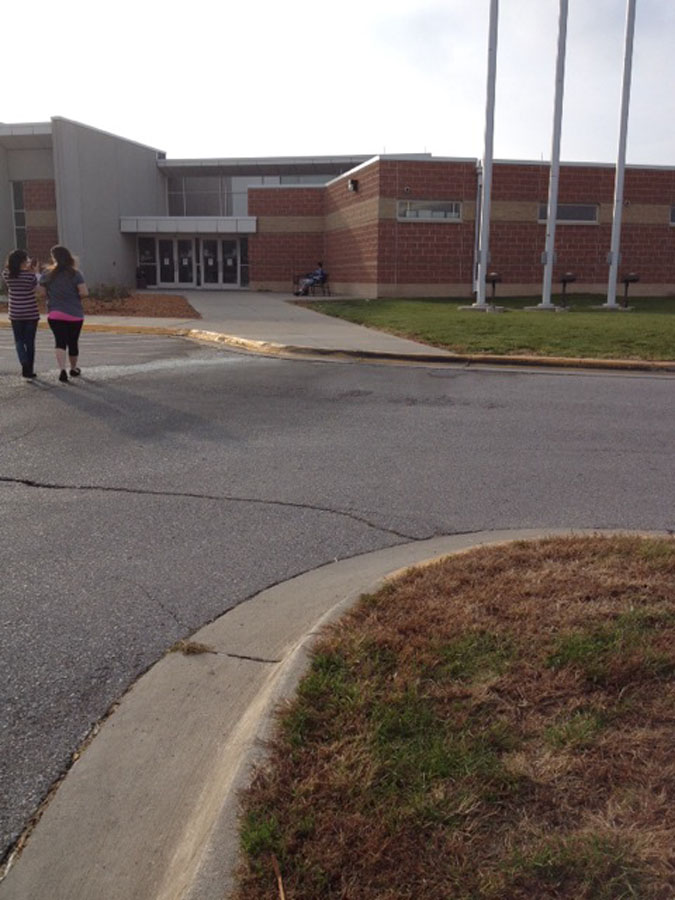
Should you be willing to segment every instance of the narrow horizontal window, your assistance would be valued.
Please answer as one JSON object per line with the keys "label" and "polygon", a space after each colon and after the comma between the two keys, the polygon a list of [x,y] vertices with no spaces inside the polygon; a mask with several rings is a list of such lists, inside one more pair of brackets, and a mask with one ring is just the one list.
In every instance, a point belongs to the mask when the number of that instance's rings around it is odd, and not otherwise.
{"label": "narrow horizontal window", "polygon": [[[574,204],[562,203],[557,205],[557,223],[597,223],[598,219],[598,208],[597,204]],[[548,207],[546,203],[539,204],[538,219],[539,222],[547,222]]]}
{"label": "narrow horizontal window", "polygon": [[404,221],[461,221],[462,203],[458,201],[403,200],[397,200],[397,219]]}

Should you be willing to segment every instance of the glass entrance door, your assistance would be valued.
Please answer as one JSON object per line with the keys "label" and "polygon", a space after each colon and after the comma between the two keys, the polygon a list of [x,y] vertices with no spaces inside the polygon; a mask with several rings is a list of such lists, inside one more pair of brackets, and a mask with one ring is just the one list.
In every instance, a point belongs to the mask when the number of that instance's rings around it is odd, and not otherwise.
{"label": "glass entrance door", "polygon": [[179,283],[184,285],[188,284],[190,285],[194,284],[194,243],[193,239],[177,239],[178,269],[178,279]]}
{"label": "glass entrance door", "polygon": [[207,285],[218,286],[220,282],[219,272],[218,243],[218,239],[204,239],[201,241],[202,251],[202,261],[201,265],[202,277],[202,284]]}
{"label": "glass entrance door", "polygon": [[225,285],[232,284],[236,285],[239,283],[238,260],[238,241],[235,239],[221,240],[222,258],[222,283]]}
{"label": "glass entrance door", "polygon": [[160,284],[175,284],[175,276],[174,241],[171,239],[159,239],[158,243],[159,249],[159,280]]}
{"label": "glass entrance door", "polygon": [[213,237],[201,238],[187,237],[183,238],[171,237],[162,238],[138,237],[138,266],[145,273],[149,283],[164,287],[195,286],[218,288],[234,288],[248,285],[247,238],[225,238]]}

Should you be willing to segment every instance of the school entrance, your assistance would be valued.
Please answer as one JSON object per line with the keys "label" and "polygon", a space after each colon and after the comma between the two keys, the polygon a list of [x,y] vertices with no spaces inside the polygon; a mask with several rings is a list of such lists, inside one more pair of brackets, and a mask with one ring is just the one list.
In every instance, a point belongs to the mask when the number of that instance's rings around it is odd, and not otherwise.
{"label": "school entrance", "polygon": [[148,287],[224,289],[246,287],[248,283],[248,239],[244,237],[202,236],[198,237],[144,237],[138,236],[138,272]]}

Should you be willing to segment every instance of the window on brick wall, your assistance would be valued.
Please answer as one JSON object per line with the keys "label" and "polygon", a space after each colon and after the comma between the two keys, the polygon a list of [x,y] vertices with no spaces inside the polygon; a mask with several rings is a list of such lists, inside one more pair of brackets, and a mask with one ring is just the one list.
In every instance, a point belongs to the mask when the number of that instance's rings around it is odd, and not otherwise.
{"label": "window on brick wall", "polygon": [[462,203],[457,201],[405,200],[397,200],[397,218],[401,221],[461,221]]}
{"label": "window on brick wall", "polygon": [[13,220],[15,236],[15,247],[19,249],[27,249],[26,221],[23,182],[12,182],[13,214]]}
{"label": "window on brick wall", "polygon": [[[581,223],[597,223],[598,219],[598,208],[597,204],[582,204],[560,203],[557,208],[557,215],[556,222],[561,224],[570,223],[578,224]],[[538,222],[547,222],[548,207],[546,203],[540,203],[538,211]]]}
{"label": "window on brick wall", "polygon": [[675,205],[670,206],[670,223],[671,225],[675,225]]}

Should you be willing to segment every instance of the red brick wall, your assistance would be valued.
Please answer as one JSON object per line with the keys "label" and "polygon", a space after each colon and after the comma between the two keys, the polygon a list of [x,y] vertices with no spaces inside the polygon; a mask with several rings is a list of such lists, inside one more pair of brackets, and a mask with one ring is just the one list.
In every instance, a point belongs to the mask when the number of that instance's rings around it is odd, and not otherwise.
{"label": "red brick wall", "polygon": [[476,167],[473,161],[438,162],[381,160],[381,196],[399,199],[425,199],[474,200],[476,191]]}
{"label": "red brick wall", "polygon": [[275,186],[270,188],[258,187],[249,189],[248,196],[248,214],[252,216],[296,216],[300,215],[311,216],[324,215],[324,191],[319,187],[281,187]]}
{"label": "red brick wall", "polygon": [[23,182],[24,205],[26,210],[56,210],[55,182],[52,180],[32,180]]}
{"label": "red brick wall", "polygon": [[[296,277],[314,269],[318,261],[323,261],[324,239],[322,226],[324,199],[324,191],[320,188],[280,187],[250,189],[248,195],[248,215],[258,216],[258,232],[249,237],[249,261],[250,281],[254,287],[277,287],[287,284],[290,291]],[[293,219],[294,231],[287,230],[288,219]],[[321,219],[321,229],[316,230],[317,217]],[[308,221],[303,224],[303,216]]]}
{"label": "red brick wall", "polygon": [[[620,275],[629,271],[639,272],[643,283],[675,283],[675,228],[669,227],[663,207],[675,201],[675,171],[656,169],[627,169],[625,173]],[[593,203],[605,205],[601,223],[578,225],[559,223],[556,228],[556,264],[553,275],[556,283],[564,271],[573,271],[580,283],[605,285],[609,272],[607,260],[611,238],[611,212],[614,200],[615,176],[614,167],[594,166],[562,166],[560,172],[559,203]],[[545,225],[534,222],[492,220],[490,235],[490,267],[502,275],[505,291],[507,283],[539,285],[543,276],[541,257],[545,241]],[[547,166],[498,164],[494,168],[492,201],[532,201],[547,202],[549,172]],[[659,206],[658,216],[663,215],[663,224],[655,224],[630,220],[630,207],[633,203],[642,205],[637,217],[650,216],[649,204]]]}
{"label": "red brick wall", "polygon": [[412,284],[464,284],[468,296],[471,290],[475,222],[472,217],[467,218],[468,210],[466,204],[474,204],[477,186],[475,162],[451,162],[381,161],[381,186],[383,195],[395,201],[404,199],[419,200],[431,199],[459,201],[463,203],[464,219],[460,222],[426,222],[400,221],[393,217],[380,223],[379,280],[381,285]]}
{"label": "red brick wall", "polygon": [[[378,161],[345,175],[326,188],[325,210],[326,214],[325,265],[333,285],[368,285],[377,283],[379,262],[378,203],[380,192],[380,165]],[[349,191],[348,184],[351,179],[357,182],[357,191]]]}
{"label": "red brick wall", "polygon": [[[28,216],[33,212],[50,212],[55,214],[56,208],[55,181],[51,180],[30,180],[23,182],[24,205]],[[37,225],[28,223],[26,230],[27,249],[30,255],[43,263],[49,259],[51,247],[58,243],[58,233],[56,225]],[[55,215],[51,218],[55,219]]]}
{"label": "red brick wall", "polygon": [[[366,289],[395,291],[397,285],[448,285],[455,292],[471,293],[475,228],[476,170],[473,161],[381,160],[353,170],[324,188],[260,188],[249,190],[249,212],[259,218],[259,232],[250,239],[252,284],[287,283],[322,260],[333,285],[345,291]],[[497,163],[493,171],[493,212],[490,235],[490,268],[501,272],[503,294],[526,285],[535,294],[544,276],[541,258],[545,240],[545,225],[537,221],[537,205],[548,201],[549,167],[543,164]],[[643,284],[675,285],[675,228],[668,225],[668,208],[675,203],[675,169],[626,169],[620,275],[631,270],[639,273]],[[574,271],[578,282],[603,287],[607,279],[614,187],[614,166],[561,166],[559,192],[559,203],[596,203],[600,209],[598,224],[557,224],[555,283],[565,271]],[[397,199],[451,199],[463,202],[462,222],[399,222],[396,217]],[[358,181],[358,190],[352,193],[347,186],[350,178]]]}
{"label": "red brick wall", "polygon": [[249,251],[250,281],[259,285],[267,282],[282,283],[291,289],[297,276],[302,275],[315,269],[318,261],[322,261],[323,249],[323,233],[284,233],[264,234],[258,233],[249,237]]}

